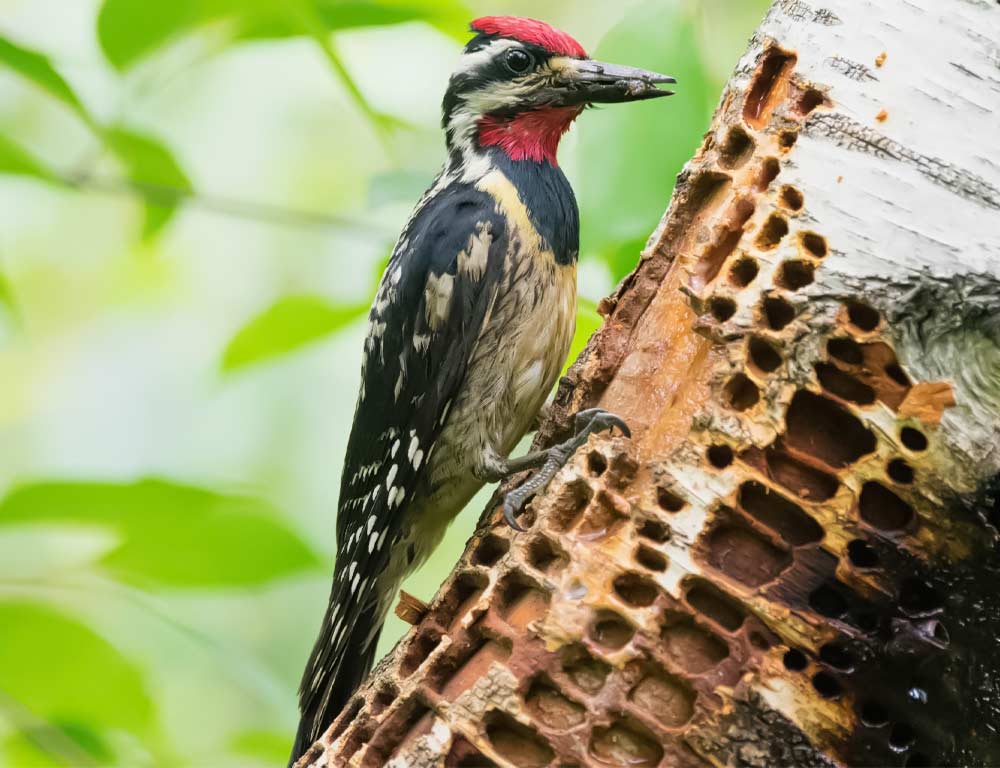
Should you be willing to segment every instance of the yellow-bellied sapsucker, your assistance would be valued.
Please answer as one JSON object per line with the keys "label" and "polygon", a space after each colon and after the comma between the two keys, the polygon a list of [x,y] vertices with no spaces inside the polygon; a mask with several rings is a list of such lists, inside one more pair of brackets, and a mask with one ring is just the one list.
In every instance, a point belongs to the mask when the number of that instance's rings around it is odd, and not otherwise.
{"label": "yellow-bellied sapsucker", "polygon": [[674,80],[651,72],[593,61],[573,38],[537,20],[491,16],[472,22],[473,33],[442,102],[449,160],[418,204],[396,245],[371,309],[358,403],[343,470],[337,524],[338,548],[332,592],[320,634],[305,670],[300,689],[301,720],[292,756],[295,761],[330,723],[370,669],[384,617],[400,583],[438,544],[446,527],[482,485],[530,467],[542,467],[535,477],[507,497],[504,512],[510,524],[530,494],[542,487],[593,430],[625,425],[610,414],[597,410],[578,414],[576,436],[562,445],[515,460],[507,457],[535,419],[563,366],[574,333],[579,222],[575,195],[556,161],[557,143],[576,117],[591,103],[644,100],[670,94],[656,85]]}

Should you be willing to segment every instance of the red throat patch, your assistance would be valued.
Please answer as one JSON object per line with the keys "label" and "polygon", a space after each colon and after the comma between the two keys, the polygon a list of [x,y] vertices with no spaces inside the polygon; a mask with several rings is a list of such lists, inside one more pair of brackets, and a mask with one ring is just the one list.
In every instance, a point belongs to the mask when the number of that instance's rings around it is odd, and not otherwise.
{"label": "red throat patch", "polygon": [[553,54],[583,58],[587,56],[586,51],[574,38],[542,21],[528,18],[509,16],[489,16],[476,19],[470,24],[472,31],[516,40],[526,44],[538,45]]}
{"label": "red throat patch", "polygon": [[548,107],[525,112],[506,118],[487,116],[479,121],[479,142],[482,147],[499,146],[513,161],[528,160],[539,162],[546,160],[553,165],[557,165],[556,155],[560,139],[583,109],[575,107]]}

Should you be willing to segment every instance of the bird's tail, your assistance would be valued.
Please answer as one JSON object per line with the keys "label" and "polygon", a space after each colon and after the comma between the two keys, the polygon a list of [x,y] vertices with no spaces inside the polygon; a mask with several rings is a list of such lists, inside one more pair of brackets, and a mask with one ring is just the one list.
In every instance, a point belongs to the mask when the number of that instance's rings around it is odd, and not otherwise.
{"label": "bird's tail", "polygon": [[289,768],[294,765],[338,715],[372,667],[384,617],[374,603],[369,603],[354,616],[346,615],[342,618],[347,628],[342,633],[336,623],[331,623],[329,610],[324,618],[323,627],[312,652],[300,685],[300,720],[290,758]]}

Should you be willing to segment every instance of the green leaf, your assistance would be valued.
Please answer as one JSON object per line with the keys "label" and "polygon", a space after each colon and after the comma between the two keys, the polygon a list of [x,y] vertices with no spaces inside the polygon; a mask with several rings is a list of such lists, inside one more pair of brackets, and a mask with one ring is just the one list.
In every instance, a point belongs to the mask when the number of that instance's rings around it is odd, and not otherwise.
{"label": "green leaf", "polygon": [[224,371],[232,371],[288,353],[343,328],[363,316],[368,310],[368,303],[344,306],[331,304],[322,297],[311,295],[296,295],[282,298],[239,330],[227,346],[223,356],[222,367]]}
{"label": "green leaf", "polygon": [[[75,111],[123,164],[131,181],[147,200],[142,236],[149,239],[164,226],[176,210],[178,198],[191,192],[190,182],[167,147],[155,139],[124,128],[104,128],[95,122],[73,91],[44,55],[20,46],[0,36],[0,62],[41,87]],[[0,135],[0,173],[30,176],[51,182],[60,182],[59,177],[42,162],[4,136]],[[170,3],[143,4],[143,16],[155,21],[157,14],[154,9],[174,5]]]}
{"label": "green leaf", "polygon": [[[427,22],[445,33],[465,42],[469,36],[468,24],[473,14],[464,4],[455,0],[438,0],[434,3],[409,0],[306,0],[307,7],[327,32],[375,26],[384,26],[417,21]],[[257,8],[254,14],[245,14],[240,38],[270,38],[308,34],[307,28],[292,20],[287,12],[288,0],[263,0],[262,5],[270,5],[269,9]]]}
{"label": "green leaf", "polygon": [[[287,0],[174,0],[168,3],[151,3],[146,0],[104,0],[98,15],[97,26],[98,40],[107,59],[118,69],[125,70],[174,39],[209,23],[222,22],[229,24],[231,40],[290,37],[312,34]],[[327,32],[351,28],[395,24],[412,21],[425,21],[453,36],[466,36],[466,22],[471,16],[465,5],[457,0],[440,0],[434,3],[411,0],[307,0],[307,8]]]}
{"label": "green leaf", "polygon": [[371,0],[367,2],[344,0],[314,0],[318,13],[328,28],[332,30],[356,27],[388,25],[416,21],[423,21],[434,26],[443,32],[464,41],[469,37],[468,23],[474,16],[464,3],[453,0],[435,0],[431,2],[415,0]]}
{"label": "green leaf", "polygon": [[669,201],[676,175],[700,143],[711,117],[710,101],[717,96],[698,53],[692,21],[670,3],[656,0],[640,5],[606,36],[594,55],[600,59],[649,69],[678,77],[677,94],[667,99],[612,106],[582,115],[578,147],[581,159],[576,187],[580,192],[582,243],[587,255],[596,253],[607,262],[617,281],[638,262],[639,249],[656,225]]}
{"label": "green leaf", "polygon": [[109,62],[119,70],[125,69],[162,45],[177,33],[210,18],[207,6],[214,5],[200,0],[172,0],[168,2],[147,2],[143,0],[105,0],[100,8],[97,19],[97,37],[102,50]]}
{"label": "green leaf", "polygon": [[[45,753],[69,757],[78,754],[94,757],[106,756],[107,748],[102,732],[123,730],[141,737],[150,737],[154,729],[154,707],[138,668],[109,643],[85,625],[47,606],[32,602],[0,601],[0,703],[0,712]],[[23,754],[25,746],[13,744],[7,747]]]}
{"label": "green leaf", "polygon": [[143,239],[151,238],[167,223],[177,209],[179,200],[192,192],[192,184],[168,148],[156,139],[122,128],[109,128],[104,133],[107,145],[124,166],[130,181],[146,200],[145,218],[143,228]]}
{"label": "green leaf", "polygon": [[426,21],[451,34],[459,34],[459,19],[468,18],[466,8],[457,0],[443,0],[433,3],[408,0],[219,0],[180,0],[170,3],[154,3],[158,8],[150,14],[148,0],[104,0],[98,16],[98,39],[108,60],[120,70],[126,69],[175,38],[194,31],[210,22],[227,26],[230,40],[307,36],[313,39],[354,101],[385,139],[394,129],[411,127],[404,121],[374,109],[368,102],[342,60],[330,35],[334,31],[357,27],[377,26],[419,20]]}
{"label": "green leaf", "polygon": [[35,158],[26,150],[13,142],[2,134],[0,134],[0,173],[32,177],[51,182],[57,181],[56,176],[40,161]]}
{"label": "green leaf", "polygon": [[89,123],[91,119],[82,103],[67,83],[52,65],[47,57],[32,50],[23,47],[0,35],[0,62],[27,79],[31,81],[68,106]]}
{"label": "green leaf", "polygon": [[183,588],[256,585],[313,569],[319,564],[316,554],[278,518],[276,511],[267,503],[250,497],[220,494],[204,489],[151,479],[128,484],[100,483],[45,482],[17,487],[0,504],[0,526],[22,523],[64,522],[102,526],[117,533],[120,541],[99,560],[107,572],[120,580],[146,588],[166,587]]}

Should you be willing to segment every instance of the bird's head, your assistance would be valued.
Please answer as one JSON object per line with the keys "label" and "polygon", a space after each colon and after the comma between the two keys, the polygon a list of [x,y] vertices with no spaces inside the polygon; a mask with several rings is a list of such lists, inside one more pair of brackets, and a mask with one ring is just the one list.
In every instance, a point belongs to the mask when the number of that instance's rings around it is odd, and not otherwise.
{"label": "bird's head", "polygon": [[559,140],[586,105],[638,101],[671,95],[672,91],[660,89],[657,85],[675,82],[674,78],[631,67],[594,61],[574,38],[541,21],[519,17],[492,16],[473,20],[471,27],[476,36],[466,45],[458,67],[450,79],[443,103],[443,122],[450,150],[460,156],[497,146],[513,159],[554,163]]}

